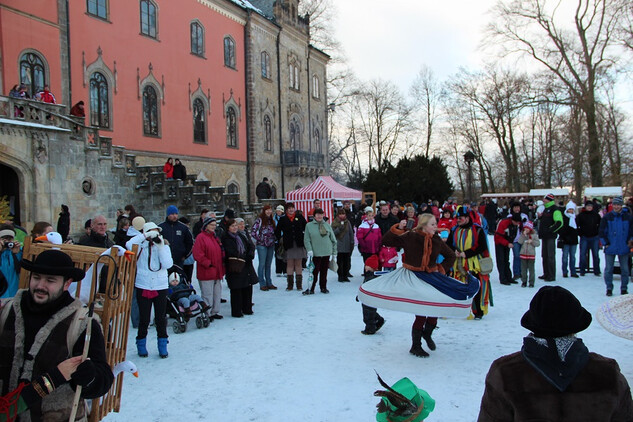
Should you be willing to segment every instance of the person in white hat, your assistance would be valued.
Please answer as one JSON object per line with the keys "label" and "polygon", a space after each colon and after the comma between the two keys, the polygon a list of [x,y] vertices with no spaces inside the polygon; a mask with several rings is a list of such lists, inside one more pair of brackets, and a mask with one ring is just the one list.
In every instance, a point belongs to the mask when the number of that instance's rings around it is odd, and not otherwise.
{"label": "person in white hat", "polygon": [[144,223],[143,232],[129,240],[126,244],[127,249],[131,250],[133,245],[138,244],[139,248],[137,263],[137,271],[135,285],[140,318],[136,340],[138,356],[147,358],[148,354],[146,343],[147,333],[150,321],[151,309],[153,305],[158,341],[158,348],[160,357],[165,359],[168,355],[167,350],[168,337],[166,327],[167,322],[166,317],[167,294],[169,285],[168,280],[168,269],[174,265],[170,249],[161,235],[162,229],[153,222]]}

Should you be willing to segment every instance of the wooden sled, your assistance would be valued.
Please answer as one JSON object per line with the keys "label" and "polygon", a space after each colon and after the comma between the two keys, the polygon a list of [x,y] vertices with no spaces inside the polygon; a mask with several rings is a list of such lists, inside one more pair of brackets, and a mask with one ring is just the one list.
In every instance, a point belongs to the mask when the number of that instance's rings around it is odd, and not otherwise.
{"label": "wooden sled", "polygon": [[[92,283],[84,283],[83,289],[90,289],[90,303],[95,303],[94,311],[100,318],[106,345],[107,362],[113,368],[119,363],[126,359],[126,355],[132,296],[134,292],[138,246],[134,246],[133,255],[117,256],[117,248],[112,248],[109,257],[99,257],[107,249],[75,245],[55,245],[48,243],[32,243],[29,236],[24,241],[23,258],[31,261],[44,250],[55,248],[62,251],[71,257],[76,267],[81,268],[86,272],[94,264],[96,269],[97,262],[107,265],[107,281],[104,294],[97,292],[97,271],[93,271]],[[103,397],[93,400],[89,417],[89,421],[94,422],[101,421],[110,411],[119,412],[122,394],[123,373],[119,373],[115,379],[111,388]],[[20,289],[27,289],[31,272],[22,269],[20,275]],[[75,297],[79,297],[82,287],[82,281],[78,281]]]}

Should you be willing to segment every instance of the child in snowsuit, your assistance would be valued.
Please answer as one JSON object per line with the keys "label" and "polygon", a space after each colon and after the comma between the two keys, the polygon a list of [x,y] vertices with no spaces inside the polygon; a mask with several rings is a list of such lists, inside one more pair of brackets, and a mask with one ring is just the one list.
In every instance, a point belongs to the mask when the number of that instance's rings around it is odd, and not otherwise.
{"label": "child in snowsuit", "polygon": [[[367,335],[373,335],[384,325],[385,321],[383,317],[378,314],[376,308],[367,306],[362,303],[363,319],[366,328],[360,333]],[[366,259],[364,271],[364,283],[377,277],[374,272],[380,269],[379,258],[375,253]]]}
{"label": "child in snowsuit", "polygon": [[535,277],[534,271],[535,263],[535,255],[536,249],[540,244],[540,243],[537,233],[534,231],[532,222],[527,221],[523,223],[523,231],[516,242],[522,245],[520,250],[521,270],[521,278],[522,282],[521,287],[526,287],[528,284],[528,272],[529,274],[529,287],[534,287]]}
{"label": "child in snowsuit", "polygon": [[186,317],[192,317],[191,305],[197,302],[201,307],[202,312],[206,312],[211,308],[204,301],[200,295],[194,293],[188,294],[184,292],[192,287],[188,286],[182,279],[174,278],[170,277],[169,282],[172,291],[171,296],[173,298],[177,298],[177,303],[184,308]]}
{"label": "child in snowsuit", "polygon": [[384,271],[392,271],[396,269],[396,265],[398,260],[397,255],[397,251],[395,247],[387,246],[383,245],[379,253],[379,263],[382,267]]}

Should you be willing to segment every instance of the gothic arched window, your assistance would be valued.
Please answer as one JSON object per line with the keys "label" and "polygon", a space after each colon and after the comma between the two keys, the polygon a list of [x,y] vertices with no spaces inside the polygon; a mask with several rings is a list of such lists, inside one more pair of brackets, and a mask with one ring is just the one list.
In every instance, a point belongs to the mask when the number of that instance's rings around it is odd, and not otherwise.
{"label": "gothic arched window", "polygon": [[158,99],[155,88],[150,85],[146,85],[143,90],[143,131],[145,135],[155,136],[159,136],[159,126]]}
{"label": "gothic arched window", "polygon": [[107,80],[103,74],[99,72],[94,72],[90,78],[90,89],[89,93],[90,97],[90,124],[97,127],[106,128],[110,128],[109,103],[109,90]]}
{"label": "gothic arched window", "polygon": [[193,102],[193,129],[194,137],[193,141],[197,143],[206,143],[206,116],[205,107],[202,101],[197,97]]}
{"label": "gothic arched window", "polygon": [[227,136],[227,146],[232,147],[237,147],[238,145],[237,115],[235,109],[229,105],[226,112]]}
{"label": "gothic arched window", "polygon": [[46,70],[43,59],[37,54],[32,52],[28,52],[23,54],[20,58],[20,82],[27,86],[31,99],[37,93],[43,89],[45,82]]}

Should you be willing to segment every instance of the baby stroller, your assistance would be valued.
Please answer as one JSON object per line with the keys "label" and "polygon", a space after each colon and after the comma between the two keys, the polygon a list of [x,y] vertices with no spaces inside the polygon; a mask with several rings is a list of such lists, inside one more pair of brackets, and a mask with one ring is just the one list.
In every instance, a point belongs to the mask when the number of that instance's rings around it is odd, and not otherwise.
{"label": "baby stroller", "polygon": [[[178,302],[178,300],[196,293],[195,289],[191,285],[184,270],[180,267],[175,265],[168,270],[170,285],[168,296],[167,312],[169,316],[175,319],[172,327],[175,334],[186,332],[187,324],[190,319],[195,318],[196,327],[199,329],[208,327],[211,321],[211,319],[198,302],[192,302],[189,309],[190,313],[186,313],[184,308]],[[177,280],[179,284],[184,284],[187,288],[174,290],[171,284],[173,280]]]}

